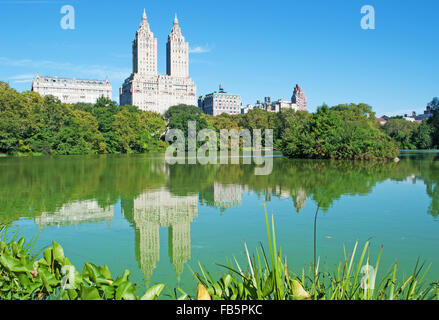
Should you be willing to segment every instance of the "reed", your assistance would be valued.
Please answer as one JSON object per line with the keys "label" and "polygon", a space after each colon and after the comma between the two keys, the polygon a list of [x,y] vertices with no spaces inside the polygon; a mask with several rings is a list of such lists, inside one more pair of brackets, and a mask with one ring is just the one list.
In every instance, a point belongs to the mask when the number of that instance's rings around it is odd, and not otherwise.
{"label": "reed", "polygon": [[[319,262],[315,262],[308,269],[304,268],[297,274],[288,268],[286,257],[282,256],[282,250],[278,249],[273,216],[271,216],[271,225],[265,206],[265,211],[268,245],[268,255],[262,244],[252,256],[244,242],[244,246],[247,258],[247,265],[245,269],[234,258],[234,262],[219,266],[225,269],[225,273],[219,280],[215,280],[207,269],[199,263],[200,272],[192,271],[200,286],[206,289],[210,299],[215,300],[401,300],[423,300],[432,299],[439,300],[439,283],[425,283],[425,277],[430,268],[418,260],[415,264],[411,275],[406,279],[397,279],[397,261],[387,272],[381,273],[380,263],[383,247],[379,251],[376,259],[373,264],[370,254],[370,242],[366,241],[362,249],[357,242],[349,255],[344,247],[344,259],[338,263],[336,270],[332,272],[319,270]],[[188,294],[179,289],[183,293],[185,298],[190,298]]]}

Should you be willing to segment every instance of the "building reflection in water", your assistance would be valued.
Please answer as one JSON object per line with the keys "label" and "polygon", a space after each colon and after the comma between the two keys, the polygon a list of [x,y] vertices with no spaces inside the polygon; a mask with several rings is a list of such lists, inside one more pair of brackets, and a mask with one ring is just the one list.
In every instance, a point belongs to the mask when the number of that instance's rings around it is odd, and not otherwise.
{"label": "building reflection in water", "polygon": [[145,192],[133,200],[132,214],[136,230],[136,258],[143,273],[145,278],[145,282],[148,283],[152,275],[160,256],[160,248],[159,227],[168,227],[168,252],[170,260],[174,267],[177,278],[180,278],[184,265],[191,258],[191,245],[190,224],[198,214],[198,199],[197,195],[182,196],[173,195],[164,188],[160,190]]}
{"label": "building reflection in water", "polygon": [[106,221],[110,223],[114,216],[114,207],[110,206],[107,208],[101,208],[96,200],[88,200],[84,201],[77,201],[63,205],[59,210],[53,213],[43,212],[40,216],[33,219],[40,230],[46,227],[61,227],[86,223],[101,222]]}
{"label": "building reflection in water", "polygon": [[214,206],[222,208],[232,207],[241,205],[242,199],[243,189],[242,185],[234,184],[228,184],[226,185],[215,182],[214,185]]}
{"label": "building reflection in water", "polygon": [[299,213],[304,207],[306,203],[307,197],[306,191],[302,188],[296,188],[290,191],[283,189],[281,185],[277,185],[273,188],[269,187],[266,191],[266,201],[271,201],[271,195],[273,195],[281,199],[291,199],[293,200],[293,204],[296,209],[296,212]]}

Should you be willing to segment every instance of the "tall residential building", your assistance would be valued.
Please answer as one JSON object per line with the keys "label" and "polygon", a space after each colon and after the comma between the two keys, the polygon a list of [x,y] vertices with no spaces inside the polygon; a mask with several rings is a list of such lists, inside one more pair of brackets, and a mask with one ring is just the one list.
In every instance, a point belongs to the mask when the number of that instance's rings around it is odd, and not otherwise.
{"label": "tall residential building", "polygon": [[61,102],[66,103],[95,103],[101,96],[112,100],[112,87],[110,82],[107,77],[105,80],[90,80],[69,78],[47,77],[41,77],[37,72],[32,84],[32,91],[36,92],[43,96],[52,95],[60,99]]}
{"label": "tall residential building", "polygon": [[291,102],[296,104],[297,106],[297,110],[303,110],[303,111],[307,109],[307,99],[305,94],[298,84],[297,84],[294,89],[293,95],[291,99]]}
{"label": "tall residential building", "polygon": [[219,92],[215,92],[208,94],[204,96],[200,96],[198,100],[198,106],[202,109],[205,114],[209,114],[215,116],[225,113],[232,115],[241,113],[242,104],[241,100],[241,96],[236,94],[230,94],[224,91],[223,85],[219,85]]}
{"label": "tall residential building", "polygon": [[125,81],[120,90],[120,105],[133,105],[145,111],[154,111],[162,114],[171,106],[180,104],[195,105],[197,104],[196,86],[189,76],[189,46],[182,34],[177,16],[175,16],[173,27],[169,36],[167,44],[167,75],[158,75],[157,70],[157,40],[150,28],[145,11],[144,11],[140,27],[133,42],[132,50],[133,56],[133,73]]}

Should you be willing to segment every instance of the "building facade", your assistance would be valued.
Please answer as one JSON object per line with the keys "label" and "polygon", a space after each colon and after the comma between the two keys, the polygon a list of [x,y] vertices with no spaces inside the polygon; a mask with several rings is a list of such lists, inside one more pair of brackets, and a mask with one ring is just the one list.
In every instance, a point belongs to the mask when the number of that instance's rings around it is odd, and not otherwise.
{"label": "building facade", "polygon": [[70,104],[82,102],[83,103],[95,103],[101,96],[112,100],[112,86],[107,77],[105,80],[90,80],[69,78],[47,77],[41,77],[37,72],[32,84],[32,91],[36,92],[43,96],[51,95],[57,97],[61,102]]}
{"label": "building facade", "polygon": [[297,110],[303,110],[301,111],[307,110],[307,98],[304,92],[301,87],[297,84],[296,85],[294,89],[293,94],[293,95],[291,99],[291,102],[296,105]]}
{"label": "building facade", "polygon": [[[290,101],[285,100],[281,99],[272,102],[270,97],[265,97],[263,102],[257,100],[256,104],[251,108],[256,108],[264,110],[270,112],[280,112],[284,109],[292,109],[298,111],[307,111],[307,101],[306,96],[302,89],[297,84],[293,92],[293,95]],[[243,113],[247,113],[244,110]]]}
{"label": "building facade", "polygon": [[205,114],[209,114],[215,116],[225,113],[232,115],[240,114],[242,106],[241,96],[236,94],[230,94],[224,91],[223,87],[224,86],[220,85],[219,92],[214,92],[204,96],[200,96],[198,100],[198,105],[202,110]]}
{"label": "building facade", "polygon": [[167,75],[158,75],[157,68],[157,40],[150,28],[145,11],[144,11],[141,24],[132,45],[133,65],[133,71],[129,78],[126,79],[120,90],[120,105],[133,105],[144,111],[154,111],[162,114],[171,106],[180,104],[195,105],[197,104],[196,86],[189,76],[189,44],[182,35],[177,16],[175,16],[173,27],[168,39],[167,46]]}

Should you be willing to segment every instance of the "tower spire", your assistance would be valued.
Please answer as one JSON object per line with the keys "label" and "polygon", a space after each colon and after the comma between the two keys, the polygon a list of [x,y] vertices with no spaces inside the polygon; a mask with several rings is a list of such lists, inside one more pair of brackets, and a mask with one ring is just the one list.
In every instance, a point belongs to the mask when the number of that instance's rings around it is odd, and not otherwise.
{"label": "tower spire", "polygon": [[142,21],[140,27],[145,30],[146,28],[147,32],[150,32],[150,29],[149,24],[147,19],[146,10],[147,9],[144,9],[142,17]]}
{"label": "tower spire", "polygon": [[171,35],[176,35],[178,37],[182,37],[181,30],[179,24],[178,18],[176,13],[175,16],[172,30],[171,31]]}

